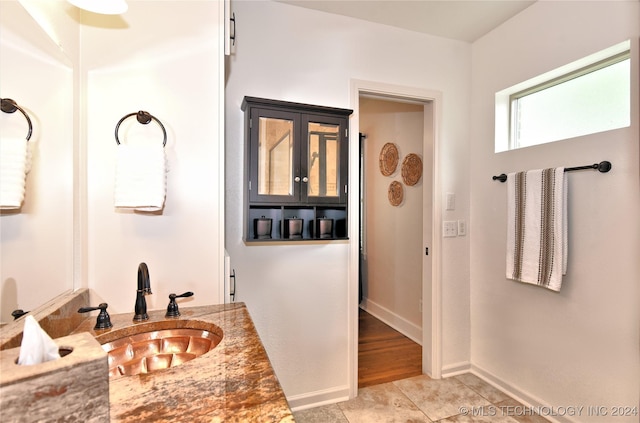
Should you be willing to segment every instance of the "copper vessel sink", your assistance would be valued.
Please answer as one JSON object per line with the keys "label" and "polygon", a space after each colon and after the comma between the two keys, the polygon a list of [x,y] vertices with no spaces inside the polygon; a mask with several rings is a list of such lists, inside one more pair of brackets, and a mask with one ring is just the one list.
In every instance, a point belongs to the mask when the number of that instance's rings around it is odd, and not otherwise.
{"label": "copper vessel sink", "polygon": [[108,354],[109,374],[110,378],[143,374],[178,366],[183,363],[194,359],[212,350],[221,342],[223,334],[221,329],[216,325],[206,322],[186,320],[145,323],[121,329],[96,337]]}

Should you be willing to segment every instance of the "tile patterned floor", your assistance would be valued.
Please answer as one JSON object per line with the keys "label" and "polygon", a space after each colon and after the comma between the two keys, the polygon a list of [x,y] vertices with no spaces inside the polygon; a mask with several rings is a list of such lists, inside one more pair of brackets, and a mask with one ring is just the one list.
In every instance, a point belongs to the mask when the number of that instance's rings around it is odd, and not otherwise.
{"label": "tile patterned floor", "polygon": [[451,423],[455,422],[468,423],[548,423],[546,419],[536,415],[527,415],[526,410],[516,401],[474,375],[468,373],[446,379],[434,380],[424,375],[360,389],[356,398],[345,402],[294,412],[294,417],[297,423],[371,423],[382,422],[389,423],[402,422],[413,423],[426,422]]}

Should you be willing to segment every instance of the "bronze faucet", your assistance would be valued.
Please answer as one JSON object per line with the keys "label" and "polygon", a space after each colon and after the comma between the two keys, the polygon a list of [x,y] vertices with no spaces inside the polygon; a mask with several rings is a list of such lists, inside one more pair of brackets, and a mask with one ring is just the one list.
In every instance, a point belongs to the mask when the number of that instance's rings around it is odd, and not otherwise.
{"label": "bronze faucet", "polygon": [[147,294],[152,294],[150,286],[150,281],[148,269],[145,262],[139,264],[138,268],[137,287],[137,291],[135,305],[135,315],[133,319],[135,321],[144,321],[149,319],[147,312],[147,306],[145,296]]}

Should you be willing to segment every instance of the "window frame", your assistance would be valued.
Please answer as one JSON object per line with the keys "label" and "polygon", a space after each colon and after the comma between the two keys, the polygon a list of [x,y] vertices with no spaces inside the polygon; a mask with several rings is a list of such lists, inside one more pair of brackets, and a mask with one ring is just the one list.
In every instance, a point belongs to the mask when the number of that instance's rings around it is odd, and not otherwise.
{"label": "window frame", "polygon": [[[517,129],[514,125],[517,108],[513,106],[518,100],[527,96],[602,69],[620,62],[631,59],[631,42],[628,40],[598,52],[546,73],[542,74],[523,82],[498,92],[495,95],[495,153],[529,147],[527,146],[518,146],[514,134]],[[548,142],[544,143],[534,145],[541,145]]]}

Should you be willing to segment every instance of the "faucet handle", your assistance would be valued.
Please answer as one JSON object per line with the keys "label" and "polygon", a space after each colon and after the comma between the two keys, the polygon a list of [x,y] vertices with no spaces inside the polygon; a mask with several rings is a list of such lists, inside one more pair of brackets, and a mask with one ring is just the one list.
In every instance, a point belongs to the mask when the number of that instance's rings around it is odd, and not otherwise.
{"label": "faucet handle", "polygon": [[113,326],[110,320],[110,317],[106,310],[107,310],[108,304],[106,303],[102,303],[95,307],[83,307],[78,310],[78,313],[84,313],[97,310],[101,310],[97,317],[96,326],[95,324],[94,330],[98,330],[111,328]]}
{"label": "faucet handle", "polygon": [[26,311],[25,311],[21,309],[17,309],[13,311],[12,312],[11,314],[13,318],[14,316],[14,321],[30,312]]}
{"label": "faucet handle", "polygon": [[180,316],[180,311],[179,313],[178,305],[174,299],[179,298],[190,297],[194,295],[194,293],[189,291],[179,295],[172,293],[169,296],[170,301],[167,307],[167,311],[164,317],[176,317]]}

